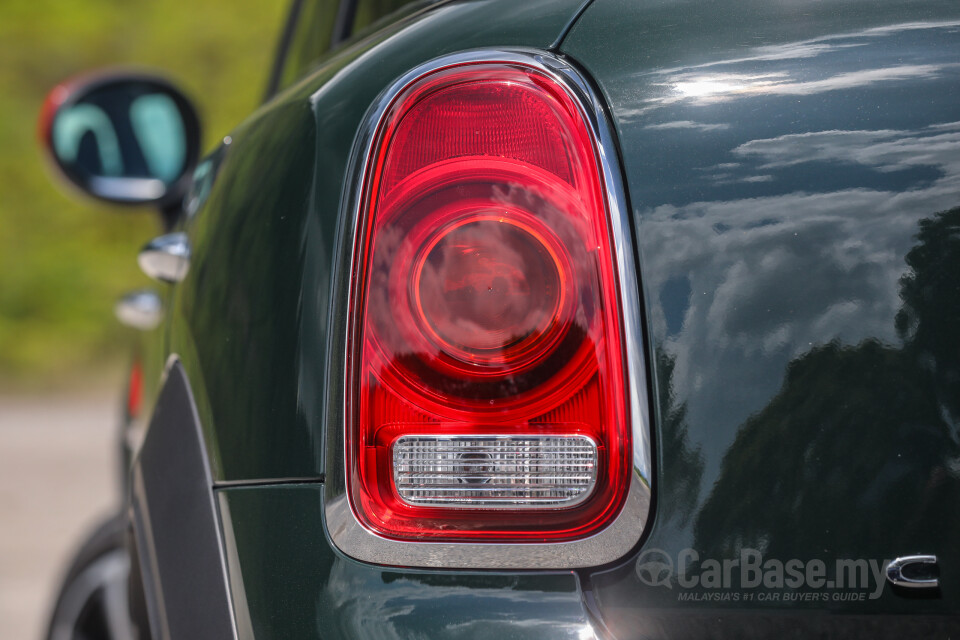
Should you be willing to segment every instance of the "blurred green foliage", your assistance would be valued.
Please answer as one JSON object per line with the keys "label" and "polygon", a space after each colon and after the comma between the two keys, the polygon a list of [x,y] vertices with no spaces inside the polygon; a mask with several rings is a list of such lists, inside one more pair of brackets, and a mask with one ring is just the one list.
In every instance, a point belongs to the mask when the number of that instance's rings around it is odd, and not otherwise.
{"label": "blurred green foliage", "polygon": [[105,66],[130,66],[157,69],[180,86],[194,100],[200,112],[207,149],[251,112],[262,96],[277,39],[288,4],[287,0],[3,0],[0,4],[0,384],[33,385],[74,376],[124,353],[132,336],[112,318],[113,301],[126,290],[148,284],[135,265],[137,248],[159,231],[158,218],[148,209],[110,208],[66,192],[54,185],[35,138],[36,116],[47,92],[57,83],[77,73]]}

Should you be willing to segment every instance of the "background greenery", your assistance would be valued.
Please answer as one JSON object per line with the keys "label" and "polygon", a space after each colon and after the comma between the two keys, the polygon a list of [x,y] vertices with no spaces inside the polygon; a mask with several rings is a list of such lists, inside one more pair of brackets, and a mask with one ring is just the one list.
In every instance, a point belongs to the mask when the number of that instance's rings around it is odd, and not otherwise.
{"label": "background greenery", "polygon": [[201,110],[206,149],[249,114],[261,97],[288,0],[0,0],[0,386],[44,386],[74,379],[92,366],[100,368],[123,354],[131,336],[112,318],[112,305],[120,293],[148,283],[134,264],[138,247],[159,231],[158,221],[148,209],[109,208],[67,193],[53,184],[35,139],[36,116],[46,94],[55,84],[76,73],[108,65],[141,66],[158,69],[181,86]]}

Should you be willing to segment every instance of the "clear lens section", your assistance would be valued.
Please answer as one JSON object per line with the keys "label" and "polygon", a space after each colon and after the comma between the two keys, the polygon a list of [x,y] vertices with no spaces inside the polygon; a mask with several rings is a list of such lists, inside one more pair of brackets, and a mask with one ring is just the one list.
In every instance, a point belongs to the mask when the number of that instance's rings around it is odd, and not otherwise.
{"label": "clear lens section", "polygon": [[486,508],[559,508],[573,506],[588,498],[596,484],[597,446],[591,439],[583,435],[557,436],[534,436],[418,435],[400,437],[393,445],[394,481],[401,499],[408,504],[422,506]]}

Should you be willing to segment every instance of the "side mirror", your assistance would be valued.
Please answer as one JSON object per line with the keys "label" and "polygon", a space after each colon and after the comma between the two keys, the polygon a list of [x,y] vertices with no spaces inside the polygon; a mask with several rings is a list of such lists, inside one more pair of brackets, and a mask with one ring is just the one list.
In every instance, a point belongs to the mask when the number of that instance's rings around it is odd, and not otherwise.
{"label": "side mirror", "polygon": [[167,81],[154,76],[127,72],[109,72],[69,81],[54,88],[45,100],[39,123],[41,141],[60,174],[81,190],[97,198],[120,204],[153,204],[163,208],[176,205],[186,191],[191,173],[199,155],[200,145],[200,127],[196,112],[189,100]]}

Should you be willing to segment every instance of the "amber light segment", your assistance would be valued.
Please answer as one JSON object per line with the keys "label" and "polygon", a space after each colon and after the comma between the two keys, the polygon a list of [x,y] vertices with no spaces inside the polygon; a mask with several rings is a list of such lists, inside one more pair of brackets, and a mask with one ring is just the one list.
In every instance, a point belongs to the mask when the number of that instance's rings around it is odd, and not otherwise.
{"label": "amber light segment", "polygon": [[[580,539],[600,531],[618,515],[629,487],[631,448],[616,267],[595,144],[574,97],[553,78],[520,64],[478,63],[445,68],[415,80],[399,94],[382,118],[368,164],[356,250],[348,392],[348,493],[356,519],[380,535],[400,540],[555,541]],[[442,467],[451,456],[487,474],[486,479]]]}

